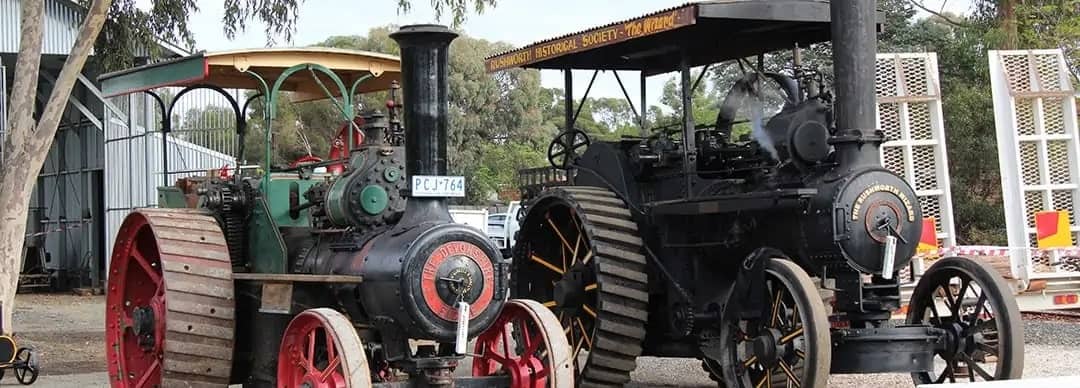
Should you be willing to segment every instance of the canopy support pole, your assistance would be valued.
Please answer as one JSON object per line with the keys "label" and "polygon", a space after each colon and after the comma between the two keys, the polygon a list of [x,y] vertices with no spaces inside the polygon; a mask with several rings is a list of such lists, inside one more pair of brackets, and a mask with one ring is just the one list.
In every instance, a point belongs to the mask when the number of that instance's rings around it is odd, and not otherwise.
{"label": "canopy support pole", "polygon": [[[168,171],[168,136],[171,131],[171,121],[169,113],[171,109],[171,104],[169,110],[166,109],[165,104],[162,98],[151,90],[145,90],[144,93],[150,96],[155,100],[162,115],[162,119],[160,123],[162,136],[162,156],[163,168],[162,172],[163,186],[169,186]],[[145,132],[150,132],[148,127]],[[175,97],[173,101],[175,103]]]}
{"label": "canopy support pole", "polygon": [[578,105],[571,121],[571,125],[567,128],[572,128],[580,114],[584,106],[591,91],[591,89],[599,73],[599,70],[595,70],[593,75],[589,83],[583,96],[582,101]]}
{"label": "canopy support pole", "polygon": [[685,185],[686,198],[690,199],[694,197],[694,188],[693,186],[696,167],[696,151],[695,126],[693,114],[692,87],[689,57],[687,52],[683,49],[680,62],[682,103],[683,109],[683,146]]}
{"label": "canopy support pole", "polygon": [[641,117],[638,113],[637,109],[635,108],[634,104],[618,74],[618,71],[613,71],[614,76],[624,96],[634,115],[638,122],[641,122]]}
{"label": "canopy support pole", "polygon": [[646,72],[642,69],[640,76],[640,99],[641,113],[639,120],[641,135],[644,138],[648,136],[647,110],[646,93],[646,83],[647,77]]}
{"label": "canopy support pole", "polygon": [[712,65],[713,64],[708,64],[703,67],[703,68],[701,72],[694,82],[692,88],[693,91],[696,91],[701,82]]}
{"label": "canopy support pole", "polygon": [[565,122],[564,131],[568,131],[572,128],[575,117],[574,113],[573,90],[573,77],[571,69],[568,68],[564,70],[564,86],[565,108]]}

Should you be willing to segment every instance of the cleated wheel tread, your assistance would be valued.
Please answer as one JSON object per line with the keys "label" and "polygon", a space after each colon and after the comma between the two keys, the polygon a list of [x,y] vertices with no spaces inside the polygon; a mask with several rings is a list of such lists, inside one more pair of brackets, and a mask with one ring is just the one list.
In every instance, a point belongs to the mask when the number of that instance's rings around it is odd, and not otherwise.
{"label": "cleated wheel tread", "polygon": [[[579,386],[621,386],[630,380],[630,372],[636,368],[636,357],[642,353],[642,340],[646,331],[648,301],[646,260],[642,252],[643,243],[637,232],[638,228],[628,207],[616,194],[606,189],[593,187],[561,187],[544,191],[528,209],[519,234],[518,255],[528,255],[531,244],[526,243],[536,237],[530,233],[548,232],[540,238],[549,238],[561,245],[551,229],[576,227],[585,240],[591,249],[589,259],[590,277],[595,283],[594,305],[589,312],[560,322],[570,329],[570,345],[576,349],[578,340],[583,344],[581,333],[586,331],[576,325],[574,319],[590,322],[588,333],[588,355],[578,360]],[[516,296],[544,301],[554,300],[552,295],[530,288]],[[567,245],[574,245],[577,234],[570,234],[559,230]],[[526,228],[527,224],[546,225],[542,231]],[[550,262],[559,264],[559,255],[549,252]],[[553,222],[544,217],[562,217]],[[567,220],[565,214],[572,214],[573,219]],[[533,269],[520,269],[531,274]]]}
{"label": "cleated wheel tread", "polygon": [[596,254],[603,257],[624,262],[621,266],[635,265],[642,268],[646,265],[646,261],[644,255],[621,247],[603,243],[596,243]]}
{"label": "cleated wheel tread", "polygon": [[[160,279],[163,295],[159,297],[163,305],[155,315],[155,319],[165,319],[159,325],[162,345],[149,353],[160,360],[156,367],[145,368],[150,375],[151,385],[172,386],[222,386],[230,383],[235,334],[235,305],[231,263],[224,237],[216,221],[209,213],[195,209],[140,209],[127,217],[118,235],[118,242],[111,261],[107,313],[110,320],[117,319],[124,309],[125,299],[150,299],[154,294],[142,295],[123,282],[133,265],[138,265],[131,256],[134,250],[146,258]],[[109,324],[106,343],[112,387],[133,387],[138,381],[131,381],[132,371],[124,359],[142,350],[134,346],[121,346],[127,328]],[[159,372],[148,372],[155,368],[159,368]]]}
{"label": "cleated wheel tread", "polygon": [[575,198],[583,203],[591,203],[599,205],[603,205],[619,207],[623,206],[623,202],[619,199],[613,196],[606,196],[596,195],[589,193],[575,193]]}

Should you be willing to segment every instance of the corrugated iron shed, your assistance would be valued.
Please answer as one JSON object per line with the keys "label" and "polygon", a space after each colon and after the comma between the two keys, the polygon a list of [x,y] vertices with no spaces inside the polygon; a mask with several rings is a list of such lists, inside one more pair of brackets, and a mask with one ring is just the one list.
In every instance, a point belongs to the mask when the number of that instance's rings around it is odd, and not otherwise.
{"label": "corrugated iron shed", "polygon": [[[45,2],[45,26],[43,40],[42,54],[51,55],[66,55],[69,51],[77,38],[83,11],[81,7],[71,1],[61,0],[36,0]],[[21,26],[20,16],[21,16],[20,0],[0,0],[0,52],[6,52],[13,53],[18,52]]]}

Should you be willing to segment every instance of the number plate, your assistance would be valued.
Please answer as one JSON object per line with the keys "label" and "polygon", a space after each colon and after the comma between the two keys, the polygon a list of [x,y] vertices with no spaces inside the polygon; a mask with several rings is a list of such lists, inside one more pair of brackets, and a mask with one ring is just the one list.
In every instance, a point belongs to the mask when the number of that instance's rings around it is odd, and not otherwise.
{"label": "number plate", "polygon": [[413,197],[465,197],[464,176],[411,176],[412,186],[411,192]]}

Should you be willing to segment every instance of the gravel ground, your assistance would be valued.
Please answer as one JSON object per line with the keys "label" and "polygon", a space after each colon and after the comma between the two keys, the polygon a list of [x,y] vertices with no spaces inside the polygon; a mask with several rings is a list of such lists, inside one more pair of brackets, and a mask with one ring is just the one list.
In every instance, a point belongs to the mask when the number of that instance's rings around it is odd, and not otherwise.
{"label": "gravel ground", "polygon": [[[633,382],[629,387],[715,387],[702,370],[698,360],[671,359],[644,357],[638,359],[639,368],[632,374]],[[1080,347],[1072,346],[1038,345],[1026,345],[1024,377],[1039,377],[1070,376],[1079,374],[1074,368],[1061,368],[1066,365],[1075,365],[1075,360],[1080,359]],[[834,375],[829,378],[829,388],[914,387],[911,378],[908,374],[868,374],[864,375]],[[1080,325],[1074,325],[1072,331],[1080,335]]]}
{"label": "gravel ground", "polygon": [[[34,386],[49,388],[66,388],[75,386],[87,388],[108,386],[103,353],[104,300],[103,296],[83,297],[64,295],[19,295],[15,314],[17,337],[21,346],[32,346],[38,350],[42,363],[42,376]],[[1025,377],[1041,377],[1079,375],[1080,371],[1063,366],[1077,365],[1076,360],[1080,360],[1080,318],[1025,314]],[[715,387],[696,360],[643,357],[638,359],[638,368],[632,375],[633,381],[628,387]],[[913,387],[911,380],[907,374],[875,374],[871,375],[839,375],[830,377],[829,387],[846,388],[895,387]],[[10,374],[0,384],[6,386],[16,383]]]}

